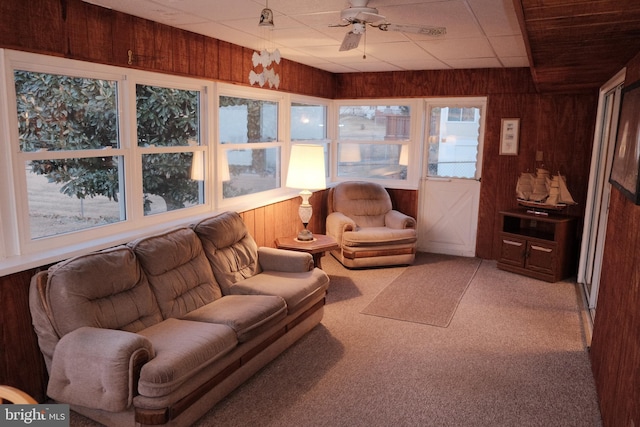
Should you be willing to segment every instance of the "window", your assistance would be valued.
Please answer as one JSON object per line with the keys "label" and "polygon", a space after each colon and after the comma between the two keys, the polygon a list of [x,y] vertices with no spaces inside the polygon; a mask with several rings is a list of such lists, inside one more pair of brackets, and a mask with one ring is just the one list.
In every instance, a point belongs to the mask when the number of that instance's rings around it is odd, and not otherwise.
{"label": "window", "polygon": [[117,106],[118,85],[116,81],[19,70],[14,70],[14,76],[20,157],[24,167],[28,208],[30,239],[36,239],[121,221],[125,219],[124,193],[122,176],[124,159],[119,140]]}
{"label": "window", "polygon": [[329,142],[327,138],[327,105],[315,104],[310,101],[309,103],[295,102],[291,102],[290,125],[290,137],[292,142],[306,142],[314,144],[321,144],[324,146],[325,160],[326,176],[329,177],[330,164],[329,159]]}
{"label": "window", "polygon": [[337,176],[351,179],[360,178],[407,180],[407,173],[409,143],[411,136],[412,123],[411,106],[407,105],[392,105],[388,106],[372,105],[347,105],[339,107],[339,117],[337,159]]}
{"label": "window", "polygon": [[480,132],[481,107],[460,107],[432,106],[430,110],[428,120],[428,176],[439,177],[476,178]]}
{"label": "window", "polygon": [[227,96],[219,96],[219,140],[223,147],[223,159],[222,174],[225,178],[223,185],[223,198],[226,199],[281,188],[281,145],[278,141],[279,103],[274,101]]}
{"label": "window", "polygon": [[136,89],[136,99],[137,135],[138,145],[142,151],[142,178],[144,213],[146,215],[180,209],[204,203],[204,155],[195,149],[200,146],[200,92],[195,90],[186,90],[137,84]]}
{"label": "window", "polygon": [[[294,194],[283,187],[283,158],[289,141],[324,145],[328,177],[335,181],[350,179],[383,180],[386,186],[417,187],[421,160],[418,136],[427,104],[420,100],[333,101],[147,72],[0,49],[1,99],[0,179],[13,184],[0,188],[0,272],[16,272],[19,265],[35,266],[91,249],[98,249],[129,240],[134,236],[187,223],[195,216],[222,209],[253,209]],[[438,176],[472,176],[475,170],[467,164],[479,156],[476,140],[481,109],[467,105],[440,105],[426,113],[433,126],[428,126],[429,173]]]}
{"label": "window", "polygon": [[291,141],[324,141],[327,137],[327,107],[324,105],[315,105],[296,102],[291,102]]}
{"label": "window", "polygon": [[202,121],[212,100],[207,97],[209,82],[93,64],[21,52],[0,50],[1,74],[0,91],[3,95],[0,112],[3,125],[0,129],[0,180],[12,183],[0,192],[0,269],[3,273],[25,261],[60,259],[73,254],[81,248],[102,248],[125,241],[145,230],[152,232],[171,226],[184,224],[190,216],[201,214],[212,209],[214,196],[210,164],[213,157],[206,125]]}

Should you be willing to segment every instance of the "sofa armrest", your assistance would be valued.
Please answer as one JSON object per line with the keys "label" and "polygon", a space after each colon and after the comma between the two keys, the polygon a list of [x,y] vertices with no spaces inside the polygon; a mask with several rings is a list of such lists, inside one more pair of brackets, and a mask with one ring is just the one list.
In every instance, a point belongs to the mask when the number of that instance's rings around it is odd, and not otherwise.
{"label": "sofa armrest", "polygon": [[47,393],[53,399],[63,403],[74,404],[114,412],[123,411],[131,405],[133,397],[137,394],[137,385],[142,365],[155,356],[151,342],[144,336],[125,331],[88,327],[81,327],[63,336],[56,346],[53,357]]}
{"label": "sofa armrest", "polygon": [[344,214],[340,212],[332,212],[327,216],[326,223],[326,233],[337,241],[339,245],[342,245],[342,236],[345,231],[352,231],[356,230],[357,226],[355,222],[350,218]]}
{"label": "sofa armrest", "polygon": [[416,228],[416,220],[412,217],[400,212],[396,210],[390,210],[385,216],[385,225],[390,228],[401,229],[412,228]]}
{"label": "sofa armrest", "polygon": [[311,254],[300,252],[296,252],[288,250],[265,247],[260,247],[258,250],[258,261],[263,271],[300,272],[304,272],[313,270],[314,266],[313,258]]}

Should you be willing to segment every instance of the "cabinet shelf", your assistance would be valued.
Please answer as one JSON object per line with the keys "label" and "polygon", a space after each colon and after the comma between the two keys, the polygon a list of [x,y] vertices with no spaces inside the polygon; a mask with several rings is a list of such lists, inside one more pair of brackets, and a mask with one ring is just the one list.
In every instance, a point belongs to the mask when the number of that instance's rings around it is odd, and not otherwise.
{"label": "cabinet shelf", "polygon": [[536,216],[520,210],[500,212],[501,222],[501,251],[497,266],[501,269],[552,282],[564,279],[572,274],[575,262],[576,218],[564,215]]}

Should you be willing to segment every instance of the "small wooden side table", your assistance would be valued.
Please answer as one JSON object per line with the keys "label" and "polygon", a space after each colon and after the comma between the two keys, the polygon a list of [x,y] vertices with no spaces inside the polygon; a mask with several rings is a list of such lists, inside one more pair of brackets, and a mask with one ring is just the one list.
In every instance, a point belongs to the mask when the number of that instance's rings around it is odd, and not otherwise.
{"label": "small wooden side table", "polygon": [[321,259],[324,255],[326,251],[330,251],[339,248],[338,244],[332,237],[321,234],[313,234],[314,240],[310,241],[300,241],[294,236],[276,238],[276,244],[277,248],[310,253],[313,257],[314,263],[317,268],[321,268]]}

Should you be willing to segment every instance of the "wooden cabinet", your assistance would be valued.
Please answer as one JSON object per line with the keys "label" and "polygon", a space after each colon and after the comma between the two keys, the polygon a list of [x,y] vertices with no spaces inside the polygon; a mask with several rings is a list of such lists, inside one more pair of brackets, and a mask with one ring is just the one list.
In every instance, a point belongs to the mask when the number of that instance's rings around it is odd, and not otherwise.
{"label": "wooden cabinet", "polygon": [[550,282],[555,282],[572,275],[575,271],[576,223],[576,218],[564,215],[550,214],[548,216],[531,214],[523,210],[500,211],[501,228],[500,237],[501,241],[500,254],[497,266],[501,269],[525,275]]}

